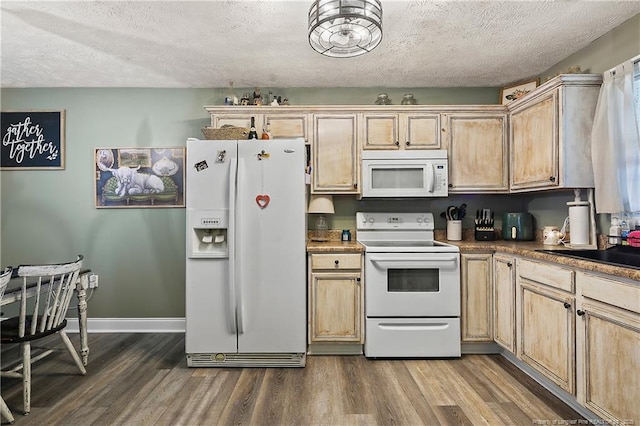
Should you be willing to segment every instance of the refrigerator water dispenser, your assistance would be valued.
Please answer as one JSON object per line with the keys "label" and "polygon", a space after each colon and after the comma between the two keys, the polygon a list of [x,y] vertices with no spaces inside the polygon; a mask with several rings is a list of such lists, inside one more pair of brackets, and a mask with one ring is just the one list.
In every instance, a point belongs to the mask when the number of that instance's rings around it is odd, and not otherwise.
{"label": "refrigerator water dispenser", "polygon": [[228,236],[228,210],[209,210],[207,211],[191,211],[188,213],[189,227],[190,231],[188,245],[189,249],[188,256],[194,258],[228,258],[229,249]]}

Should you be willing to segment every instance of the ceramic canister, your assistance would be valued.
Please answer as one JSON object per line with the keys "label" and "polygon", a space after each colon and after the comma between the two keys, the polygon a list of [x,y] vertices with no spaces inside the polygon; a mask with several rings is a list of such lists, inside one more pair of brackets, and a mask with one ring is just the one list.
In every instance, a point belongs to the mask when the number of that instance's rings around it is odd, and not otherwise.
{"label": "ceramic canister", "polygon": [[543,244],[548,245],[559,245],[563,241],[563,237],[557,227],[553,226],[545,226],[543,230]]}

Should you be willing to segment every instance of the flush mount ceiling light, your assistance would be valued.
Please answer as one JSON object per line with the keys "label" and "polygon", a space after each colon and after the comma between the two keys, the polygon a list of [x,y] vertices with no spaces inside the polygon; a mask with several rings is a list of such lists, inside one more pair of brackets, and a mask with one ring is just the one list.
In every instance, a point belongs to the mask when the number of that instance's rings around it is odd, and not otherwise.
{"label": "flush mount ceiling light", "polygon": [[382,8],[380,0],[315,0],[309,11],[308,20],[309,30],[308,34],[311,47],[318,52],[329,57],[355,57],[373,50],[382,41]]}

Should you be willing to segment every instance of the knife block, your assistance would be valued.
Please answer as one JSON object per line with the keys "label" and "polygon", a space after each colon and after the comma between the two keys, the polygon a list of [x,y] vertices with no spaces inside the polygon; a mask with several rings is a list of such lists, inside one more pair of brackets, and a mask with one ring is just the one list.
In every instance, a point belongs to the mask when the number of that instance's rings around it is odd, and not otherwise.
{"label": "knife block", "polygon": [[476,242],[477,241],[493,241],[496,239],[495,230],[493,227],[480,227],[476,226],[475,229],[474,234]]}

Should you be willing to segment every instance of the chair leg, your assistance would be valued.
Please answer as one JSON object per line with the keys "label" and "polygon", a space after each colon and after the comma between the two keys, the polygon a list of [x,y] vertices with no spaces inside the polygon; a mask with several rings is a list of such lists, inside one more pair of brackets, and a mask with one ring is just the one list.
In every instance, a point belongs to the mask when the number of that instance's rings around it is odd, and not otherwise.
{"label": "chair leg", "polygon": [[0,396],[0,409],[1,415],[7,419],[11,425],[15,421],[13,416],[11,412],[3,399]]}
{"label": "chair leg", "polygon": [[22,342],[23,362],[23,392],[24,414],[27,415],[30,413],[31,383],[31,352],[30,341]]}
{"label": "chair leg", "polygon": [[86,375],[86,370],[75,348],[64,330],[60,330],[58,333],[62,339],[68,351],[76,364],[82,375]]}

